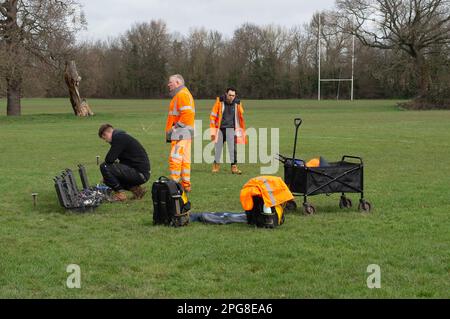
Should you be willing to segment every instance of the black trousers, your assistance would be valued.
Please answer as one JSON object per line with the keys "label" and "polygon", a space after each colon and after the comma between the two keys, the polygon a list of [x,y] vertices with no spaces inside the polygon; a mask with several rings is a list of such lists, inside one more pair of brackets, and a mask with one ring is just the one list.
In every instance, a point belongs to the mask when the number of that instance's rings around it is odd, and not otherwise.
{"label": "black trousers", "polygon": [[100,166],[100,170],[103,177],[104,183],[115,191],[130,190],[132,187],[141,185],[145,183],[149,179],[145,175],[139,172],[135,169],[126,165],[118,163],[110,164],[102,163]]}

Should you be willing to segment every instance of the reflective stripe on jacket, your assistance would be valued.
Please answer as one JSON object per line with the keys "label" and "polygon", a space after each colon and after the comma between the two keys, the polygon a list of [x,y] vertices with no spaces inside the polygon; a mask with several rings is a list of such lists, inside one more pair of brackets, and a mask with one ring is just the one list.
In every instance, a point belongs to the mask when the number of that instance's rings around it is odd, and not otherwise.
{"label": "reflective stripe on jacket", "polygon": [[[225,103],[220,101],[220,98],[218,97],[214,105],[210,115],[210,126],[211,136],[215,136],[215,141],[217,144],[218,138],[218,131],[221,125],[223,112],[225,107]],[[245,113],[241,102],[240,104],[236,104],[235,111],[235,136],[237,144],[247,144],[247,138],[245,132],[245,121],[243,115]]]}
{"label": "reflective stripe on jacket", "polygon": [[242,206],[245,211],[250,211],[253,207],[253,196],[257,196],[262,197],[265,207],[274,207],[294,199],[294,198],[288,187],[280,177],[272,176],[259,176],[248,181],[241,190],[240,199]]}

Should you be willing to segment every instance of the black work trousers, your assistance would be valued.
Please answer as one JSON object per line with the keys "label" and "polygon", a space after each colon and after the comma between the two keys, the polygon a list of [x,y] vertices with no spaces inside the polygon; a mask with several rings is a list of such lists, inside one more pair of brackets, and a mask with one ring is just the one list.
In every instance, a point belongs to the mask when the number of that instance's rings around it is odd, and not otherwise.
{"label": "black work trousers", "polygon": [[135,169],[126,165],[118,163],[108,164],[103,162],[100,166],[101,173],[103,177],[104,183],[115,191],[130,190],[132,187],[141,185],[145,183],[149,178]]}

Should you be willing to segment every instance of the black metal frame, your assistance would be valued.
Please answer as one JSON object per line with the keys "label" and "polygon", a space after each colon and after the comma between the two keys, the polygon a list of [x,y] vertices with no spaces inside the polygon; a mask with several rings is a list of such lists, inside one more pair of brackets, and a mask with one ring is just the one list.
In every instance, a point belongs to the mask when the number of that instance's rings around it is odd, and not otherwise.
{"label": "black metal frame", "polygon": [[[319,194],[314,194],[335,182],[344,185],[350,189],[354,190],[354,193],[360,193],[360,200],[364,200],[364,166],[363,161],[361,157],[345,155],[342,158],[341,162],[345,162],[345,159],[348,158],[356,159],[360,160],[360,164],[350,169],[345,171],[339,175],[334,177],[322,172],[316,170],[312,168],[307,167],[305,162],[306,179],[308,178],[309,175],[308,172],[329,178],[329,181],[312,190],[310,190],[305,193],[299,193],[293,192],[293,196],[303,196],[304,198],[303,204],[307,204],[307,197],[317,195]],[[339,179],[357,170],[361,170],[360,184],[359,188],[353,186]],[[346,192],[341,192],[342,196],[345,196],[345,193],[351,193],[348,191]],[[291,184],[287,186],[291,189]],[[308,183],[307,179],[306,182],[305,180],[306,184]]]}
{"label": "black metal frame", "polygon": [[[306,212],[311,213],[315,212],[315,208],[308,202],[308,196],[313,196],[321,194],[341,193],[341,201],[345,199],[347,205],[351,206],[351,202],[345,197],[345,193],[360,193],[360,209],[370,212],[370,204],[364,198],[364,167],[363,158],[356,156],[344,155],[340,162],[330,163],[330,166],[318,167],[307,167],[305,161],[300,159],[295,158],[297,149],[299,128],[303,121],[299,118],[294,119],[295,130],[295,134],[292,158],[288,158],[278,154],[278,159],[284,164],[285,174],[285,182],[289,178],[288,186],[294,196],[303,196],[303,205]],[[355,180],[352,186],[343,180],[344,176],[359,171],[359,180]],[[312,175],[316,175],[326,179],[324,182],[311,188],[310,185]],[[295,181],[305,187],[302,187],[303,192],[298,192],[298,187],[294,187]],[[336,175],[329,174],[326,170],[333,170]],[[358,160],[358,163],[351,162],[347,160]],[[335,185],[342,185],[341,191],[340,189]],[[348,165],[348,170],[343,167]],[[327,187],[332,190],[327,192]],[[308,211],[310,207],[312,211]],[[343,170],[340,172],[340,167]],[[288,173],[287,169],[291,170]]]}

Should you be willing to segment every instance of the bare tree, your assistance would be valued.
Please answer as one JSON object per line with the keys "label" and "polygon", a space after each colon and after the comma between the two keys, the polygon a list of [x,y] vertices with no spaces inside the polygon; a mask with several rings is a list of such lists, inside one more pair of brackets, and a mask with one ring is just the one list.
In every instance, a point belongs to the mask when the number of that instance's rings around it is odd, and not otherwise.
{"label": "bare tree", "polygon": [[262,97],[262,91],[260,87],[264,80],[263,76],[261,74],[263,54],[262,53],[262,32],[260,27],[254,24],[245,23],[233,32],[234,34],[229,46],[227,62],[230,68],[230,83],[238,87],[243,94],[259,98]]}
{"label": "bare tree", "polygon": [[0,5],[0,49],[5,57],[0,68],[0,75],[6,79],[7,87],[7,115],[21,115],[21,96],[24,67],[31,64],[34,58],[51,65],[57,60],[65,57],[69,52],[74,39],[74,34],[85,25],[85,20],[79,4],[73,0],[1,0]]}
{"label": "bare tree", "polygon": [[79,91],[79,85],[82,78],[79,75],[74,61],[67,61],[65,69],[64,78],[67,86],[68,86],[71,104],[75,115],[82,117],[90,116],[94,115],[88,104],[86,100],[81,98]]}
{"label": "bare tree", "polygon": [[203,28],[199,29],[192,29],[189,35],[183,41],[183,46],[186,57],[184,71],[186,81],[188,82],[194,95],[199,96],[214,96],[223,91],[226,85],[226,79],[227,71],[222,62],[222,58],[224,55],[224,49],[225,43],[220,33],[216,31],[208,31]]}
{"label": "bare tree", "polygon": [[[136,24],[122,35],[111,38],[106,41],[84,42],[71,45],[71,38],[56,34],[42,35],[45,40],[52,36],[52,41],[45,41],[37,56],[23,49],[11,59],[12,54],[7,54],[5,41],[0,37],[0,97],[6,96],[6,75],[12,70],[24,75],[21,86],[22,95],[29,97],[66,97],[67,89],[62,80],[66,61],[75,60],[78,72],[83,78],[81,87],[84,96],[104,98],[160,98],[166,95],[165,81],[168,74],[183,73],[190,88],[197,98],[210,98],[222,93],[226,86],[236,86],[243,98],[311,98],[317,95],[318,39],[318,13],[307,24],[290,29],[271,25],[261,26],[245,24],[236,29],[232,37],[228,38],[217,32],[206,29],[193,29],[187,37],[176,33],[169,33],[163,20]],[[366,45],[357,40],[355,64],[355,88],[358,98],[385,98],[408,99],[417,95],[415,61],[407,51],[394,44],[390,50]],[[354,37],[342,33],[343,29],[351,33],[351,20],[341,11],[321,12],[322,77],[348,77],[351,70],[350,56]],[[410,107],[439,107],[450,104],[450,43],[444,44],[438,42],[423,50],[428,73],[432,83],[428,99],[422,103],[415,100]],[[350,94],[350,86],[325,81],[329,84],[322,86],[322,95],[328,98]],[[71,83],[76,84],[77,75]],[[70,57],[63,57],[70,51]],[[389,42],[379,40],[385,45]]]}
{"label": "bare tree", "polygon": [[145,98],[153,96],[162,96],[165,91],[164,83],[167,76],[167,53],[169,46],[170,40],[166,25],[162,20],[153,21],[149,23],[137,23],[129,30],[125,34],[121,39],[121,43],[123,50],[126,67],[126,76],[128,84],[128,91],[135,96]]}
{"label": "bare tree", "polygon": [[398,49],[407,53],[413,60],[417,77],[418,99],[426,99],[430,93],[431,80],[428,59],[434,52],[433,48],[450,43],[450,0],[337,0],[338,14],[338,23],[344,30],[354,35],[364,44],[371,47],[382,49]]}

